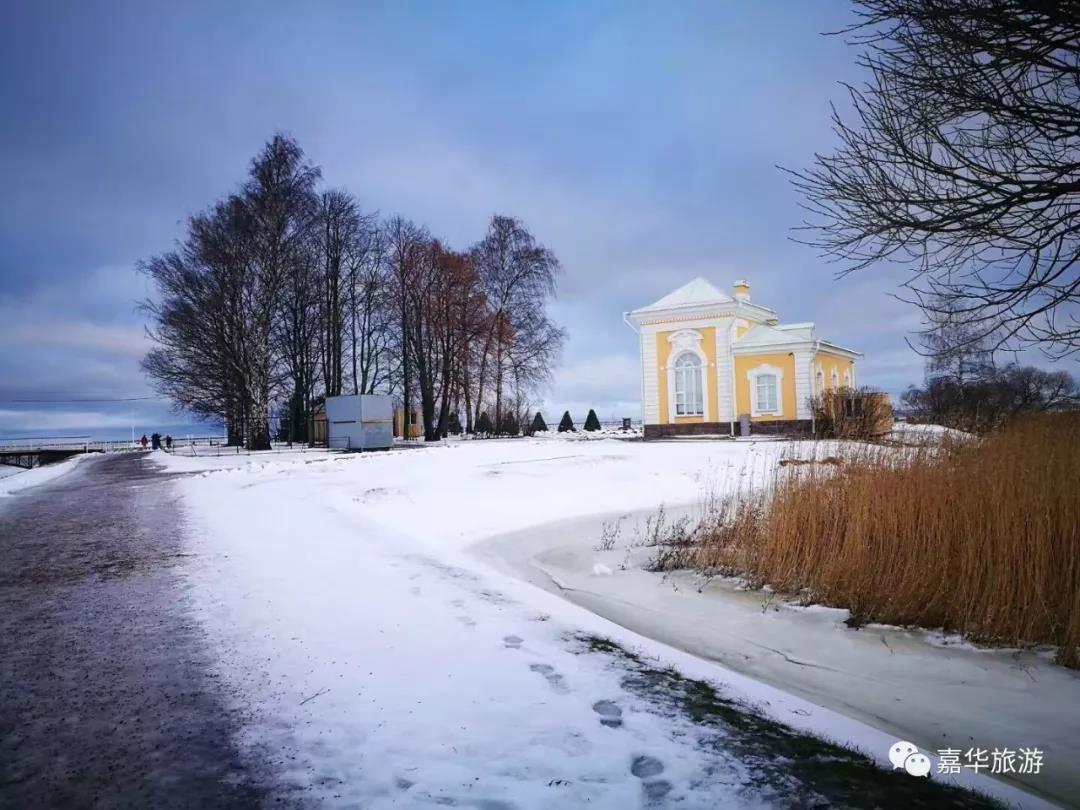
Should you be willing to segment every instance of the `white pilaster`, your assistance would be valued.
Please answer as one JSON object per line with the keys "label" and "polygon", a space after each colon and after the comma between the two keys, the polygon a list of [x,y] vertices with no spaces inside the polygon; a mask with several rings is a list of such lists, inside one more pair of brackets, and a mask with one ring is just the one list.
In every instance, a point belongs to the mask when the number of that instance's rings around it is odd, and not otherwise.
{"label": "white pilaster", "polygon": [[640,354],[642,366],[642,383],[643,399],[642,406],[643,420],[645,424],[659,424],[658,364],[656,346],[656,335],[653,329],[642,329],[640,336]]}
{"label": "white pilaster", "polygon": [[811,409],[809,403],[813,395],[813,385],[812,368],[813,352],[808,350],[794,352],[795,371],[796,419],[807,420],[811,418]]}
{"label": "white pilaster", "polygon": [[730,423],[734,418],[734,393],[732,389],[733,359],[731,348],[734,335],[734,319],[723,319],[716,322],[715,334],[716,338],[716,360],[718,421]]}

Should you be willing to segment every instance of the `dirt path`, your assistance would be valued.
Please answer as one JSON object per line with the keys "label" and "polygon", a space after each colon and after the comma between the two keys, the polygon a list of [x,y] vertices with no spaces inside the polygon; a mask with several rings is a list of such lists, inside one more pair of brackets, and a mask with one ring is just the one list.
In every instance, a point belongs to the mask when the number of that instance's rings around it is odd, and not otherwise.
{"label": "dirt path", "polygon": [[53,482],[0,501],[0,807],[257,807],[263,798],[255,775],[244,770],[230,741],[241,719],[225,709],[219,685],[207,674],[208,653],[199,628],[187,615],[180,528],[166,475],[155,474],[147,457],[121,454],[90,460]]}

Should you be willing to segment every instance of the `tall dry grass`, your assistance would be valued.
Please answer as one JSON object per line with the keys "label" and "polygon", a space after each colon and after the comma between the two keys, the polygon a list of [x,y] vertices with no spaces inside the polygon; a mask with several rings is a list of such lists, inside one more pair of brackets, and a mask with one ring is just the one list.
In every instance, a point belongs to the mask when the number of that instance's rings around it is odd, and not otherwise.
{"label": "tall dry grass", "polygon": [[981,440],[902,450],[872,446],[837,463],[791,463],[780,468],[768,491],[748,494],[730,501],[699,529],[689,562],[699,568],[743,573],[753,581],[790,593],[806,593],[816,602],[849,608],[858,620],[945,628],[977,641],[999,644],[1057,644],[1061,664],[1080,665],[1080,413],[1063,413],[1029,417]]}

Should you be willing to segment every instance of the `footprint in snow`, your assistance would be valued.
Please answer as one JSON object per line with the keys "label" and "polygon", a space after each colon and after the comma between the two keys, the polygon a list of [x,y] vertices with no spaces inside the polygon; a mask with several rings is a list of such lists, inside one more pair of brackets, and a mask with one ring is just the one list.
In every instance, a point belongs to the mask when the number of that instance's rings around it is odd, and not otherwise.
{"label": "footprint in snow", "polygon": [[664,771],[664,766],[662,762],[654,757],[646,755],[640,755],[635,757],[631,765],[631,773],[638,778],[645,779],[657,776]]}
{"label": "footprint in snow", "polygon": [[523,642],[523,639],[515,635],[510,635],[503,638],[505,646],[510,649],[520,649]]}
{"label": "footprint in snow", "polygon": [[554,671],[554,668],[546,664],[531,664],[530,670],[542,675],[556,693],[561,694],[566,694],[570,691],[562,675]]}
{"label": "footprint in snow", "polygon": [[618,728],[622,726],[622,710],[617,704],[612,701],[606,700],[600,700],[593,704],[593,711],[599,716],[601,725],[611,728]]}
{"label": "footprint in snow", "polygon": [[468,616],[464,615],[456,616],[457,620],[467,627],[475,627],[477,623],[475,620]]}
{"label": "footprint in snow", "polygon": [[669,781],[662,779],[647,781],[643,783],[643,789],[647,800],[650,805],[654,805],[660,803],[671,791],[673,786]]}
{"label": "footprint in snow", "polygon": [[647,802],[654,804],[662,801],[672,789],[671,783],[664,779],[657,779],[664,770],[664,764],[658,759],[648,755],[639,755],[634,758],[631,764],[631,773],[643,781],[642,786]]}

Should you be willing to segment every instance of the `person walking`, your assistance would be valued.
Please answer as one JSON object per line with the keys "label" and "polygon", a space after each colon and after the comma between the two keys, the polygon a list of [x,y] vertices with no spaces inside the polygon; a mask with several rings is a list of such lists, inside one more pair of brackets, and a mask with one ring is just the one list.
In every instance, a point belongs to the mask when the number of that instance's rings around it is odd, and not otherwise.
{"label": "person walking", "polygon": [[147,449],[148,441],[147,436],[144,433],[139,441],[139,442],[143,450]]}
{"label": "person walking", "polygon": [[165,446],[166,450],[171,452],[173,442],[172,438],[170,434],[166,434],[165,439]]}
{"label": "person walking", "polygon": [[161,435],[155,431],[151,436],[151,450],[157,450],[161,449]]}

